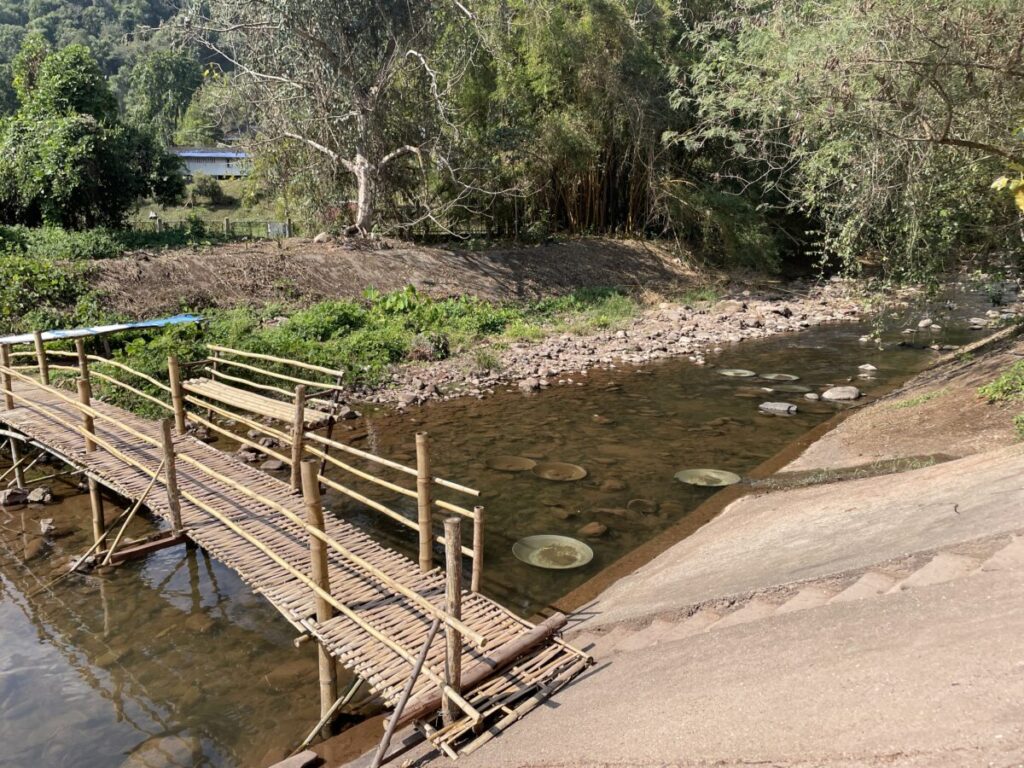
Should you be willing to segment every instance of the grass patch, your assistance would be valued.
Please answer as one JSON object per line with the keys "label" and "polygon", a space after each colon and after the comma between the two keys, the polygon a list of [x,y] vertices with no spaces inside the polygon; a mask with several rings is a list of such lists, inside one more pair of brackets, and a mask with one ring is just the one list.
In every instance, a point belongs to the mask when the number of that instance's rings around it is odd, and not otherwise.
{"label": "grass patch", "polygon": [[682,304],[691,305],[706,302],[713,303],[718,301],[725,296],[724,291],[717,287],[712,285],[706,285],[688,289],[680,295],[679,300]]}
{"label": "grass patch", "polygon": [[889,404],[887,407],[894,410],[905,409],[916,407],[945,395],[946,391],[944,388],[922,394]]}
{"label": "grass patch", "polygon": [[[979,388],[978,393],[988,399],[990,403],[999,402],[1008,402],[1024,400],[1024,360],[1015,363],[1005,372],[990,383]],[[1014,417],[1013,424],[1019,437],[1024,439],[1024,412]]]}

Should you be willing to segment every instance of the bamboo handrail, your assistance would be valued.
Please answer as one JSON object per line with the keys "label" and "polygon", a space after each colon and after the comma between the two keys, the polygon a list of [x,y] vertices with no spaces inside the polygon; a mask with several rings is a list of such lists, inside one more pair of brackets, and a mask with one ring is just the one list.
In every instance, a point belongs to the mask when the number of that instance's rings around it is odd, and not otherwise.
{"label": "bamboo handrail", "polygon": [[[85,356],[87,359],[103,365],[108,365],[123,370],[144,380],[169,394],[171,390],[170,387],[157,379],[139,371],[119,361],[112,359],[90,354]],[[47,353],[58,356],[73,357],[77,357],[77,353],[65,350],[48,350]]]}
{"label": "bamboo handrail", "polygon": [[[167,410],[173,412],[173,407],[156,397],[142,391],[116,378],[100,372],[94,368],[90,370],[90,377],[98,378],[111,384],[119,387],[139,397],[146,399]],[[51,366],[51,369],[58,368],[58,366]],[[77,370],[77,368],[72,368],[70,370]]]}
{"label": "bamboo handrail", "polygon": [[196,414],[190,414],[190,419],[199,423],[206,427],[221,433],[230,439],[253,448],[273,458],[288,464],[291,460],[290,456],[283,455],[244,436],[242,436],[201,417]]}
{"label": "bamboo handrail", "polygon": [[[341,442],[335,441],[312,432],[304,434],[304,439],[311,440],[330,447],[388,467],[415,477],[417,473],[416,469],[359,449]],[[476,497],[480,495],[480,491],[434,476],[433,482],[444,487]]]}
{"label": "bamboo handrail", "polygon": [[[400,593],[417,603],[427,611],[471,638],[480,649],[486,647],[486,638],[447,614],[421,595],[409,589],[347,549],[327,534],[313,527],[282,505],[211,469],[186,454],[178,454],[177,459],[193,466],[214,479],[281,513],[332,548]],[[15,371],[15,376],[39,388],[50,391],[69,405],[89,415],[112,423],[141,440],[155,446],[159,446],[159,442],[112,417],[65,396],[51,386],[44,385]],[[90,433],[88,437],[117,458],[134,467],[151,477],[156,473],[114,447],[105,439]],[[32,409],[76,432],[85,436],[87,431],[82,427],[70,423],[51,413],[26,398],[11,391],[12,395]],[[231,522],[185,491],[180,491],[180,495],[234,528]],[[346,614],[351,610],[344,607],[330,595],[324,593],[319,596],[331,599],[333,606]],[[257,547],[274,558],[281,559],[269,550],[260,542],[251,540]],[[352,619],[362,626],[365,622],[353,615]],[[305,575],[295,572],[300,578],[309,581]],[[377,632],[367,625],[367,631]],[[246,538],[247,534],[237,531]],[[289,569],[294,570],[282,560]],[[313,584],[314,590],[320,589]],[[404,650],[399,654],[404,656]]]}
{"label": "bamboo handrail", "polygon": [[[233,355],[289,365],[326,374],[335,377],[344,376],[344,371],[340,369],[335,370],[303,361],[281,358],[270,355],[242,350],[211,344],[207,344],[207,348],[214,351],[228,353]],[[219,362],[223,362],[223,358],[219,358]]]}
{"label": "bamboo handrail", "polygon": [[358,477],[405,496],[412,498],[416,498],[416,492],[358,469],[325,452],[310,446],[305,446],[306,452],[321,459],[325,459],[336,466]]}
{"label": "bamboo handrail", "polygon": [[269,426],[248,418],[229,410],[200,399],[192,395],[186,395],[183,400],[199,407],[213,412],[223,417],[257,430],[262,433],[274,438],[283,443],[290,443],[289,436]]}
{"label": "bamboo handrail", "polygon": [[270,371],[249,364],[220,357],[216,359],[219,364],[232,366],[255,372],[259,374],[276,378],[294,383],[315,387],[323,387],[328,386],[323,382],[319,382]]}
{"label": "bamboo handrail", "polygon": [[281,388],[270,385],[257,383],[243,378],[230,375],[207,366],[202,369],[202,371],[210,374],[215,378],[221,378],[226,380],[243,384],[255,388],[266,391],[271,391],[288,397],[292,397],[293,393]]}

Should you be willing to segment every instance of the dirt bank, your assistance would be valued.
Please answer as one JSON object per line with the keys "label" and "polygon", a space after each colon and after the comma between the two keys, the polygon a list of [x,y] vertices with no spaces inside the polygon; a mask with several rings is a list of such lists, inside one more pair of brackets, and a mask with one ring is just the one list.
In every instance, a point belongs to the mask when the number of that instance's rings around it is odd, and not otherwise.
{"label": "dirt bank", "polygon": [[351,241],[314,244],[310,240],[295,238],[283,241],[255,241],[211,247],[160,252],[141,251],[99,263],[92,284],[106,295],[111,308],[135,317],[151,317],[186,306],[198,308],[261,304],[276,301],[305,305],[333,298],[360,298],[370,285],[385,293],[411,285],[432,296],[473,295],[494,301],[525,300],[566,293],[581,287],[617,287],[673,292],[704,278],[669,248],[649,242],[584,239],[552,244],[469,251],[415,246],[407,243],[377,244]]}

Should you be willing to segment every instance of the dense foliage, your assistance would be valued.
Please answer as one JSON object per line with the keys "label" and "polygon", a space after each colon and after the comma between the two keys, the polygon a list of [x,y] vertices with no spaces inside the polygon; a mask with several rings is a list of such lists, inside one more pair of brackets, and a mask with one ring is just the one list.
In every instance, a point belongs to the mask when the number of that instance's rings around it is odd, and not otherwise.
{"label": "dense foliage", "polygon": [[167,154],[149,132],[126,124],[120,119],[116,100],[88,49],[75,44],[53,52],[38,38],[28,38],[14,64],[13,84],[21,107],[12,117],[0,120],[0,224],[57,225],[72,229],[119,225],[138,200],[148,196],[162,202],[174,202],[182,196],[184,185],[177,158]]}

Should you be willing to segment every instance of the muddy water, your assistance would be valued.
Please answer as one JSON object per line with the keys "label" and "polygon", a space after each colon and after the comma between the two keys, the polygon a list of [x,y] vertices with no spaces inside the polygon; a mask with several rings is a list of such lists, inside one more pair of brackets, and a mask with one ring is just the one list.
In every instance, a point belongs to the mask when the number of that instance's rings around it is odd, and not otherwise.
{"label": "muddy water", "polygon": [[[685,467],[716,467],[743,474],[843,406],[808,402],[801,393],[767,392],[768,380],[725,378],[716,368],[737,367],[799,375],[798,384],[816,389],[853,380],[871,397],[886,392],[925,364],[935,353],[889,346],[884,352],[856,341],[866,329],[852,325],[819,328],[797,335],[747,343],[711,356],[703,369],[678,359],[644,369],[599,371],[534,395],[503,391],[486,400],[437,403],[404,415],[376,412],[341,435],[355,446],[412,463],[414,430],[429,430],[435,472],[482,489],[487,512],[485,591],[526,616],[553,602],[641,543],[682,519],[714,491],[683,485],[672,476]],[[32,592],[88,544],[88,502],[71,486],[58,484],[59,504],[0,513],[0,766],[253,766],[273,761],[305,734],[317,717],[316,662],[311,647],[293,648],[293,629],[227,570],[195,550],[171,549],[103,576],[75,577],[40,595]],[[517,538],[540,533],[575,535],[579,527],[600,522],[608,532],[589,541],[596,556],[585,568],[548,572],[517,561],[510,550]],[[486,459],[507,454],[581,465],[588,475],[575,483],[489,469]],[[373,530],[378,537],[411,553],[415,543],[406,530],[332,493],[326,499],[337,514]],[[760,415],[759,402],[785,399],[800,406],[791,418]],[[408,498],[375,495],[411,517],[416,513]],[[53,517],[56,535],[38,536],[40,519]],[[875,378],[857,380],[859,364],[876,365]],[[139,533],[153,524],[140,520]]]}

